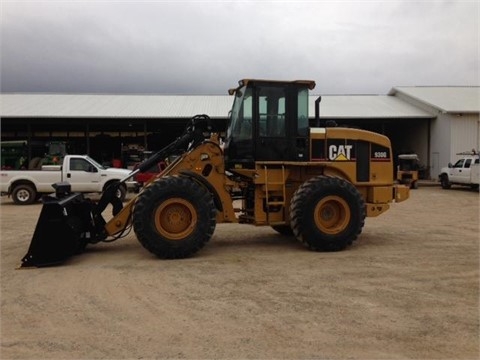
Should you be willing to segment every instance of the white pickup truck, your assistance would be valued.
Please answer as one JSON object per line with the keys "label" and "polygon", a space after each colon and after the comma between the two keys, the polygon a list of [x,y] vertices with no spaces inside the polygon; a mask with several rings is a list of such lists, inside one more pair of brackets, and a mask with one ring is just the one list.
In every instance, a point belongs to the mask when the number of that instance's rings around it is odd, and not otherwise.
{"label": "white pickup truck", "polygon": [[[98,163],[87,155],[66,155],[63,161],[63,165],[52,165],[42,166],[42,170],[4,170],[0,171],[0,187],[1,195],[11,195],[15,204],[24,205],[31,204],[40,198],[43,194],[47,194],[55,192],[52,184],[63,181],[70,183],[72,192],[93,193],[100,193],[111,183],[125,178],[130,174],[130,170],[114,168],[106,168]],[[120,186],[116,196],[124,200],[127,190],[134,190],[136,186],[136,181],[127,181],[125,184]]]}
{"label": "white pickup truck", "polygon": [[443,189],[450,189],[452,185],[457,185],[468,186],[474,189],[478,189],[480,182],[480,169],[479,156],[478,152],[473,152],[469,153],[461,153],[462,157],[453,166],[450,162],[447,167],[442,168],[439,176],[439,180]]}

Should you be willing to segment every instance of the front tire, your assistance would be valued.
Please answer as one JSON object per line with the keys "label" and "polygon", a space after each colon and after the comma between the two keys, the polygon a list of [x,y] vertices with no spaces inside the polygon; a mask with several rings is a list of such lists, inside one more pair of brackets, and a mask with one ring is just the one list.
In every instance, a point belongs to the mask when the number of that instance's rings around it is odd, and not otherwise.
{"label": "front tire", "polygon": [[449,189],[451,188],[451,184],[448,179],[448,177],[446,174],[442,174],[440,180],[442,189]]}
{"label": "front tire", "polygon": [[295,193],[290,206],[290,214],[292,227],[295,237],[310,249],[316,251],[339,251],[350,245],[358,236],[361,232],[365,221],[365,204],[361,195],[353,185],[344,179],[324,176],[319,176],[309,180],[300,186]]}
{"label": "front tire", "polygon": [[213,234],[216,224],[216,210],[212,196],[208,190],[199,184],[188,178],[173,176],[159,179],[144,190],[138,197],[133,212],[133,227],[139,241],[145,248],[160,258],[169,259],[184,258],[192,255],[202,248],[210,239]]}
{"label": "front tire", "polygon": [[125,185],[120,185],[116,191],[115,195],[121,202],[125,201],[126,196],[127,192]]}

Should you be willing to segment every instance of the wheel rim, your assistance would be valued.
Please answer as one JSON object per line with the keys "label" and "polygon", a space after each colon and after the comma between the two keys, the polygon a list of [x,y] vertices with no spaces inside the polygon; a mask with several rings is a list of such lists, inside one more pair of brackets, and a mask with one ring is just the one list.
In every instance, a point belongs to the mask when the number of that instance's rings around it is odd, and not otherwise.
{"label": "wheel rim", "polygon": [[314,218],[316,226],[324,232],[328,234],[337,234],[346,229],[350,221],[351,216],[350,209],[347,202],[339,196],[327,196],[317,203],[314,212]]}
{"label": "wheel rim", "polygon": [[163,202],[155,211],[155,225],[158,232],[166,238],[173,240],[181,240],[190,235],[194,231],[197,221],[197,214],[192,204],[184,199],[178,198],[172,198]]}
{"label": "wheel rim", "polygon": [[26,190],[22,189],[17,192],[16,196],[19,201],[24,202],[28,201],[30,198],[30,193]]}
{"label": "wheel rim", "polygon": [[122,191],[119,189],[117,189],[115,193],[115,196],[120,199],[121,197],[122,199]]}

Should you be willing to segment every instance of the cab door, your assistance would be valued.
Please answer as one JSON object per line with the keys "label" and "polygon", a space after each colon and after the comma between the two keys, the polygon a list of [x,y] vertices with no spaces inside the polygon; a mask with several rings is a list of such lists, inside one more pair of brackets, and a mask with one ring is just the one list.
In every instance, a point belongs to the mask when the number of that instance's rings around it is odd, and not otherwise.
{"label": "cab door", "polygon": [[308,90],[294,86],[277,86],[269,84],[257,86],[257,92],[255,108],[256,123],[255,136],[255,159],[261,161],[306,161],[308,152]]}
{"label": "cab door", "polygon": [[464,183],[469,181],[470,175],[470,169],[471,159],[461,159],[456,162],[451,170],[450,179],[451,182],[455,182]]}
{"label": "cab door", "polygon": [[257,112],[256,147],[256,160],[273,160],[271,161],[286,160],[289,158],[289,144],[287,134],[287,99],[285,87],[280,87],[264,85],[257,88],[257,101],[256,108]]}
{"label": "cab door", "polygon": [[92,164],[84,158],[70,158],[69,163],[69,168],[66,172],[66,179],[71,185],[71,190],[74,192],[96,192],[100,191],[99,186],[101,179],[101,175],[98,169]]}

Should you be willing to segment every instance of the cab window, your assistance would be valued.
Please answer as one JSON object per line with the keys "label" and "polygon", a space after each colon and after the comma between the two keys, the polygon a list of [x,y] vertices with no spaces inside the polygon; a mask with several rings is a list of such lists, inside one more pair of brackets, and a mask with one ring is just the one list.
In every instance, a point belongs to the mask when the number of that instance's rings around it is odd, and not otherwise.
{"label": "cab window", "polygon": [[286,96],[284,88],[266,87],[261,87],[259,90],[258,106],[259,122],[259,127],[258,132],[260,137],[285,137],[286,133],[286,122],[285,115],[286,111],[285,102]]}
{"label": "cab window", "polygon": [[297,114],[298,118],[297,135],[302,136],[307,136],[308,134],[309,123],[308,120],[308,107],[309,95],[307,89],[301,89],[298,93],[298,98],[297,105],[298,109]]}
{"label": "cab window", "polygon": [[236,138],[236,140],[252,140],[252,90],[249,88],[242,88],[242,90],[237,92],[231,116],[232,121],[231,125],[228,130],[228,136],[232,136]]}
{"label": "cab window", "polygon": [[91,164],[87,161],[83,159],[70,159],[70,170],[73,171],[89,171]]}

